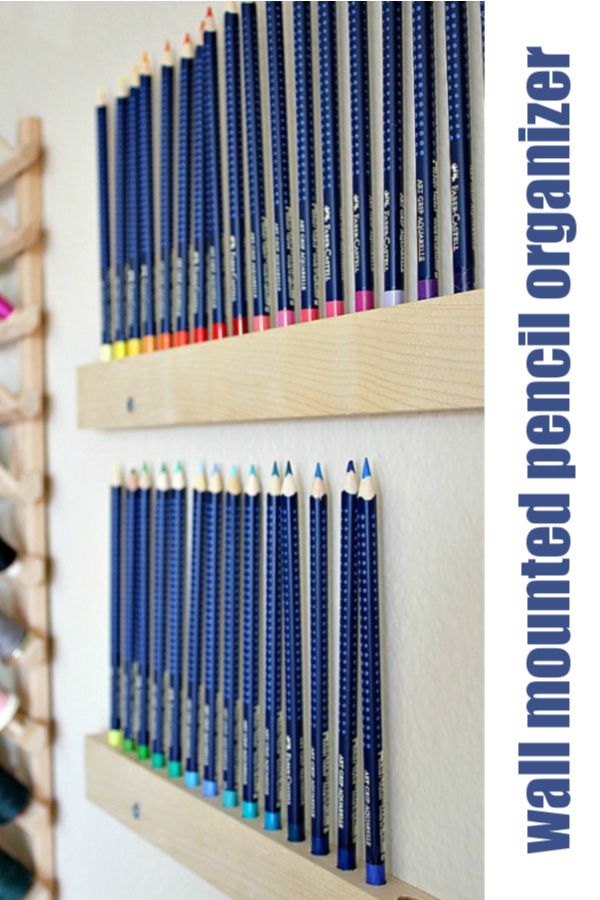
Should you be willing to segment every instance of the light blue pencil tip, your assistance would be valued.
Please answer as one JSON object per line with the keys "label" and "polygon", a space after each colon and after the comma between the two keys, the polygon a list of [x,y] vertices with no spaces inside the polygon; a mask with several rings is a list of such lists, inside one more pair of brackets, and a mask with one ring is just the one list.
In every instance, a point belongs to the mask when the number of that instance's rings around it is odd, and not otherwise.
{"label": "light blue pencil tip", "polygon": [[285,476],[290,475],[292,475],[292,469],[290,461],[288,460],[286,464],[285,472]]}
{"label": "light blue pencil tip", "polygon": [[249,469],[249,476],[256,476],[257,474],[257,470],[255,465],[253,464],[252,464]]}
{"label": "light blue pencil tip", "polygon": [[197,465],[197,474],[200,475],[204,473],[204,463],[200,460]]}
{"label": "light blue pencil tip", "polygon": [[317,463],[316,466],[315,473],[314,477],[318,479],[323,479],[323,475],[322,470],[320,463]]}
{"label": "light blue pencil tip", "polygon": [[230,475],[233,476],[237,476],[238,472],[238,468],[237,465],[232,465],[230,469]]}
{"label": "light blue pencil tip", "polygon": [[179,460],[176,464],[175,468],[175,472],[182,472],[183,470],[183,466],[181,462]]}
{"label": "light blue pencil tip", "polygon": [[277,462],[274,462],[273,465],[271,475],[274,476],[279,476],[279,471]]}
{"label": "light blue pencil tip", "polygon": [[365,478],[371,476],[371,471],[368,459],[366,458],[365,458],[363,466],[362,474],[362,478]]}
{"label": "light blue pencil tip", "polygon": [[214,463],[211,469],[211,476],[215,475],[219,473],[219,468],[218,464]]}
{"label": "light blue pencil tip", "polygon": [[355,472],[354,460],[350,460],[347,465],[347,467],[346,471],[349,472]]}

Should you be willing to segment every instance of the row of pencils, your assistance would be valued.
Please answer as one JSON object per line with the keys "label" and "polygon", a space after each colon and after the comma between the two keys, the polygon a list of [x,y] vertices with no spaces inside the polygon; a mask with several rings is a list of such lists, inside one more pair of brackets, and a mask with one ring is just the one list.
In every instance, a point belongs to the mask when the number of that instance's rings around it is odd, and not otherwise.
{"label": "row of pencils", "polygon": [[[196,46],[186,34],[177,69],[171,45],[166,43],[160,67],[159,170],[155,185],[154,156],[153,70],[147,53],[129,82],[122,78],[114,110],[114,192],[110,187],[108,103],[102,90],[96,108],[99,190],[101,286],[101,358],[105,360],[264,329],[295,324],[299,299],[301,321],[371,309],[375,306],[374,277],[372,160],[374,139],[383,141],[384,179],[383,195],[384,305],[401,304],[405,297],[404,114],[402,2],[382,2],[381,59],[372,60],[369,47],[372,13],[367,2],[295,1],[293,5],[293,101],[288,99],[282,2],[266,2],[266,36],[260,36],[255,2],[230,3],[219,29],[211,8],[206,12]],[[418,300],[438,295],[439,218],[434,16],[433,2],[412,2],[418,289]],[[469,39],[466,2],[445,2],[453,270],[455,293],[475,287]],[[352,210],[341,207],[340,65],[347,67],[350,83]],[[343,216],[353,216],[353,246],[344,251],[353,258],[354,282],[351,301],[343,279]],[[260,66],[261,41],[268,59],[269,155],[265,157]],[[370,81],[376,68],[383,85],[382,127],[371,130]],[[218,85],[224,69],[226,104],[225,124],[228,200],[224,205],[221,164],[222,123]],[[288,118],[296,125],[297,207],[292,206]],[[338,61],[338,19],[345,14],[348,20],[347,60]],[[318,6],[318,78],[314,76],[312,6]],[[316,89],[320,108],[320,139],[317,147],[315,112]],[[266,209],[265,177],[270,179],[273,210]],[[269,254],[274,253],[275,285],[269,286]],[[159,234],[155,242],[155,192],[157,187]],[[296,259],[299,267],[299,292],[293,282]],[[294,216],[299,238],[294,241]]]}
{"label": "row of pencils", "polygon": [[[201,786],[204,797],[221,796],[224,807],[241,807],[242,818],[258,818],[261,786],[266,830],[282,828],[282,784],[284,780],[288,841],[306,840],[305,788],[303,591],[301,581],[302,532],[298,490],[289,462],[281,479],[277,464],[273,465],[263,510],[262,490],[255,467],[251,466],[244,486],[235,466],[223,482],[218,466],[213,467],[208,480],[200,470],[191,490],[191,522],[188,542],[188,495],[183,467],[177,464],[171,478],[163,465],[153,486],[149,468],[131,472],[124,485],[119,467],[115,468],[111,489],[111,699],[109,743],[133,753],[193,788]],[[356,869],[358,690],[361,686],[366,876],[368,884],[385,884],[382,722],[376,491],[369,465],[365,460],[360,483],[353,462],[349,462],[341,495],[339,557],[340,570],[337,792],[337,865],[344,870]],[[329,501],[321,467],[317,464],[309,500],[310,600],[310,834],[312,854],[328,855],[330,830],[329,535]]]}

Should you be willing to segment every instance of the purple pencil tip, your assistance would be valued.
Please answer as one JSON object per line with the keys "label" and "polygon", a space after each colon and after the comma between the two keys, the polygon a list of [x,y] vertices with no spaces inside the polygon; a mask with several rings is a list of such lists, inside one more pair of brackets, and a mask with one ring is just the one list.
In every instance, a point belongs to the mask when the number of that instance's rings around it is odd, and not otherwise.
{"label": "purple pencil tip", "polygon": [[316,466],[315,473],[314,477],[318,479],[323,479],[323,475],[322,470],[320,463],[317,463]]}
{"label": "purple pencil tip", "polygon": [[214,463],[211,469],[211,476],[212,476],[219,473],[219,468],[218,464]]}
{"label": "purple pencil tip", "polygon": [[362,478],[365,478],[371,476],[371,471],[368,459],[366,458],[365,458],[363,466],[362,474]]}
{"label": "purple pencil tip", "polygon": [[347,465],[347,467],[346,471],[349,472],[355,472],[354,460],[350,460]]}
{"label": "purple pencil tip", "polygon": [[292,475],[292,469],[290,461],[288,460],[286,464],[285,472],[285,476],[290,475]]}
{"label": "purple pencil tip", "polygon": [[279,471],[277,462],[274,462],[273,465],[271,475],[274,476],[279,476]]}

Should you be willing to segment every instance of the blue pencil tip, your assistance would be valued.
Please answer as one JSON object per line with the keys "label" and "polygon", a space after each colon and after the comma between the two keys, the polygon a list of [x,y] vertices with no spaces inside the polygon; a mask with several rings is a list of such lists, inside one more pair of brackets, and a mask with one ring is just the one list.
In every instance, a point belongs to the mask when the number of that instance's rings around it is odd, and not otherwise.
{"label": "blue pencil tip", "polygon": [[320,463],[317,463],[316,466],[315,473],[314,477],[322,480],[323,479],[323,475],[322,470]]}
{"label": "blue pencil tip", "polygon": [[346,471],[349,472],[355,472],[355,468],[353,460],[350,460],[347,465],[347,467]]}
{"label": "blue pencil tip", "polygon": [[219,473],[219,468],[218,464],[214,463],[211,469],[211,476],[215,475]]}
{"label": "blue pencil tip", "polygon": [[204,473],[204,466],[203,462],[199,461],[197,465],[197,474],[200,475]]}
{"label": "blue pencil tip", "polygon": [[249,469],[249,476],[255,476],[257,473],[256,466],[253,464],[252,464]]}
{"label": "blue pencil tip", "polygon": [[273,465],[271,475],[274,476],[279,476],[279,471],[277,462],[274,462]]}
{"label": "blue pencil tip", "polygon": [[230,469],[230,475],[232,476],[236,476],[238,473],[238,469],[237,465],[232,465]]}
{"label": "blue pencil tip", "polygon": [[288,460],[286,464],[285,472],[285,476],[293,474],[292,473],[292,469],[290,461]]}
{"label": "blue pencil tip", "polygon": [[365,458],[363,466],[362,474],[362,478],[365,478],[371,476],[371,471],[368,459],[366,458]]}

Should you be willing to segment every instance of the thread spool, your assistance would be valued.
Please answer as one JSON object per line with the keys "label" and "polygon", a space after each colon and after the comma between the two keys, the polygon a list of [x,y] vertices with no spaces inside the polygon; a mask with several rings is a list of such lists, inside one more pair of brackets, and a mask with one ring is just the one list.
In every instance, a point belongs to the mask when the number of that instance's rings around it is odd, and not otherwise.
{"label": "thread spool", "polygon": [[0,826],[14,821],[27,807],[29,800],[29,791],[27,787],[20,782],[4,769],[0,767]]}
{"label": "thread spool", "polygon": [[9,665],[21,660],[30,665],[34,665],[42,661],[44,657],[44,645],[42,640],[29,632],[19,623],[0,612],[0,662]]}
{"label": "thread spool", "polygon": [[33,876],[31,872],[18,862],[0,850],[0,896],[5,900],[20,900],[27,894],[33,883]]}

